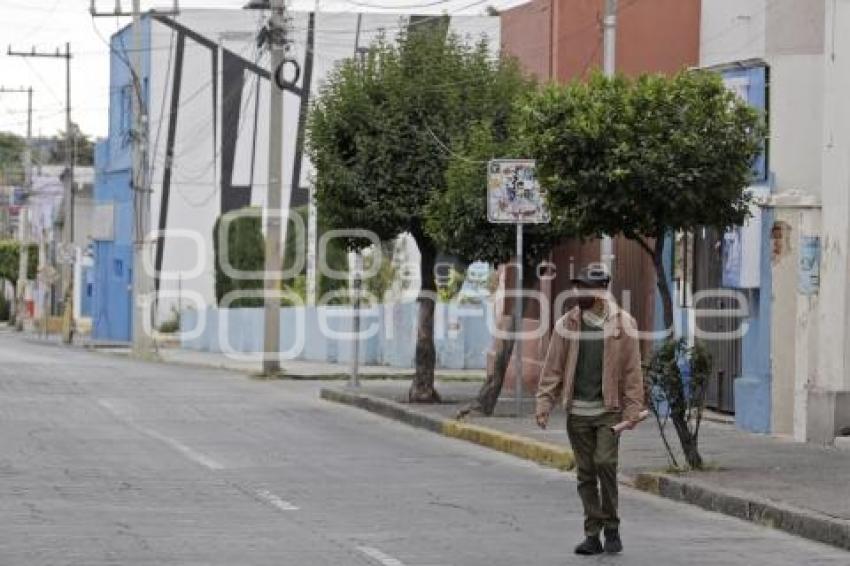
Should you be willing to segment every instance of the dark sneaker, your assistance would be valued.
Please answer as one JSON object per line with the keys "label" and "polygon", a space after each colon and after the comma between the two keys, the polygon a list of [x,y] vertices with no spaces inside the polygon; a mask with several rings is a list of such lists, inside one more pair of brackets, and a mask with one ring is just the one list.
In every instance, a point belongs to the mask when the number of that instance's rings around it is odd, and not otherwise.
{"label": "dark sneaker", "polygon": [[619,553],[623,551],[623,546],[618,529],[605,529],[604,532],[605,537],[604,550],[607,553]]}
{"label": "dark sneaker", "polygon": [[592,555],[601,554],[603,551],[603,547],[598,536],[589,536],[580,544],[575,549],[575,553],[579,555]]}

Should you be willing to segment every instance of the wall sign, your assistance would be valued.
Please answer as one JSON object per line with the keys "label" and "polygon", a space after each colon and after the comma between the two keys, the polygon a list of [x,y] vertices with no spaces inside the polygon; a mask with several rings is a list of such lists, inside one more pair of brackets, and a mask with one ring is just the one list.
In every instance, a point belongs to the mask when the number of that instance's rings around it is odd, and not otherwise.
{"label": "wall sign", "polygon": [[818,293],[820,280],[820,265],[821,251],[820,238],[817,236],[801,236],[800,241],[798,280],[798,290],[800,294],[807,295],[814,295]]}

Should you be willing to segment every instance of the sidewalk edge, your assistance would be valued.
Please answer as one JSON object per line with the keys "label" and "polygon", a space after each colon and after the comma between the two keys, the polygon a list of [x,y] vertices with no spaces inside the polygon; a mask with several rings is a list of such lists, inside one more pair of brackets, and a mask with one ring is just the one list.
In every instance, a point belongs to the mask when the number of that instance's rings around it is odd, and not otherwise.
{"label": "sidewalk edge", "polygon": [[[620,483],[644,492],[675,501],[689,504],[815,541],[850,550],[850,521],[845,521],[807,510],[761,498],[747,493],[710,486],[693,479],[684,479],[661,473],[643,472],[632,476],[620,474]],[[430,416],[402,404],[359,392],[340,389],[322,388],[320,394],[322,399],[359,408],[419,428],[449,437],[470,442],[547,466],[566,471],[574,467],[573,453],[568,449],[482,426]]]}
{"label": "sidewalk edge", "polygon": [[693,479],[684,479],[661,473],[644,472],[636,475],[631,483],[633,487],[642,491],[679,502],[686,503],[761,525],[769,527],[811,540],[850,550],[850,521],[846,521],[797,507],[773,501],[743,492],[710,486]]}
{"label": "sidewalk edge", "polygon": [[558,446],[499,431],[495,429],[432,416],[412,409],[402,404],[358,392],[327,388],[322,388],[319,395],[322,399],[359,408],[415,427],[424,429],[447,437],[465,441],[561,470],[570,470],[575,466],[572,451]]}

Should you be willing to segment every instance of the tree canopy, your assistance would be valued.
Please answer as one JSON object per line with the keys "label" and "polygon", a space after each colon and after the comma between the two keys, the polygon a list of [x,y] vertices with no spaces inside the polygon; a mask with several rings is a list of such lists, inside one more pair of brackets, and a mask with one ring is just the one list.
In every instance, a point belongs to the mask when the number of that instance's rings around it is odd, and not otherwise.
{"label": "tree canopy", "polygon": [[[262,272],[264,268],[264,257],[265,241],[262,231],[261,215],[246,208],[235,212],[228,224],[227,245],[227,258],[223,257],[224,250],[220,249],[220,233],[223,216],[217,219],[213,228],[213,240],[215,263],[215,294],[218,305],[230,292],[243,292],[252,293],[262,291],[265,282],[261,279],[232,278],[223,269],[225,258],[235,270],[250,272]],[[263,307],[263,297],[255,297],[241,297],[229,301],[229,308]]]}
{"label": "tree canopy", "polygon": [[[0,281],[5,280],[16,283],[19,276],[20,256],[19,257],[21,245],[19,241],[15,240],[0,240]],[[29,245],[27,260],[28,258],[27,275],[27,279],[35,279],[38,266],[38,246],[33,244]]]}
{"label": "tree canopy", "polygon": [[[522,145],[506,131],[501,131],[490,122],[482,122],[472,127],[467,138],[456,143],[454,147],[455,153],[449,163],[446,176],[446,189],[433,195],[427,207],[426,229],[443,251],[456,256],[466,263],[478,260],[496,264],[506,263],[515,255],[516,227],[512,224],[493,224],[488,221],[487,210],[487,179],[486,160],[494,156],[523,158],[529,155]],[[526,265],[533,265],[546,258],[553,245],[570,234],[570,227],[563,224],[531,224],[524,227],[524,256]]]}
{"label": "tree canopy", "polygon": [[671,231],[708,226],[723,228],[743,223],[749,213],[750,197],[746,190],[753,178],[753,163],[764,147],[764,128],[759,113],[726,88],[717,74],[703,71],[683,71],[672,77],[648,75],[632,80],[621,76],[608,78],[596,73],[585,82],[577,81],[565,86],[551,85],[526,97],[518,109],[518,132],[536,159],[541,182],[548,190],[549,205],[555,221],[570,224],[578,235],[587,237],[622,234],[639,242],[655,262],[668,328],[672,322],[672,307],[661,260],[665,235]]}
{"label": "tree canopy", "polygon": [[24,170],[22,157],[25,147],[25,143],[24,139],[14,134],[5,132],[0,132],[0,183],[22,183],[24,178],[23,171]]}
{"label": "tree canopy", "polygon": [[368,229],[386,241],[403,232],[410,232],[418,242],[429,237],[424,231],[424,210],[434,194],[446,188],[446,171],[451,159],[449,146],[468,135],[471,125],[489,119],[504,130],[513,98],[508,94],[524,82],[514,65],[494,58],[486,41],[471,46],[446,30],[447,21],[437,20],[434,25],[423,25],[399,35],[395,44],[381,38],[362,60],[347,60],[331,74],[312,110],[309,122],[309,148],[317,173],[316,182],[318,203],[331,224],[337,227]]}

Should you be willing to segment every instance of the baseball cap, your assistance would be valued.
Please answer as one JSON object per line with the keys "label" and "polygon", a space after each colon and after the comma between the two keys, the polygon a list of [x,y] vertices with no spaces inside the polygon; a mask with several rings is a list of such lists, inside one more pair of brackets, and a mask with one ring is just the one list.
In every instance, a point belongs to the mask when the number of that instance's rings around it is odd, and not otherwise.
{"label": "baseball cap", "polygon": [[611,279],[606,266],[603,264],[592,264],[582,268],[570,281],[574,284],[594,288],[604,288],[608,286]]}

